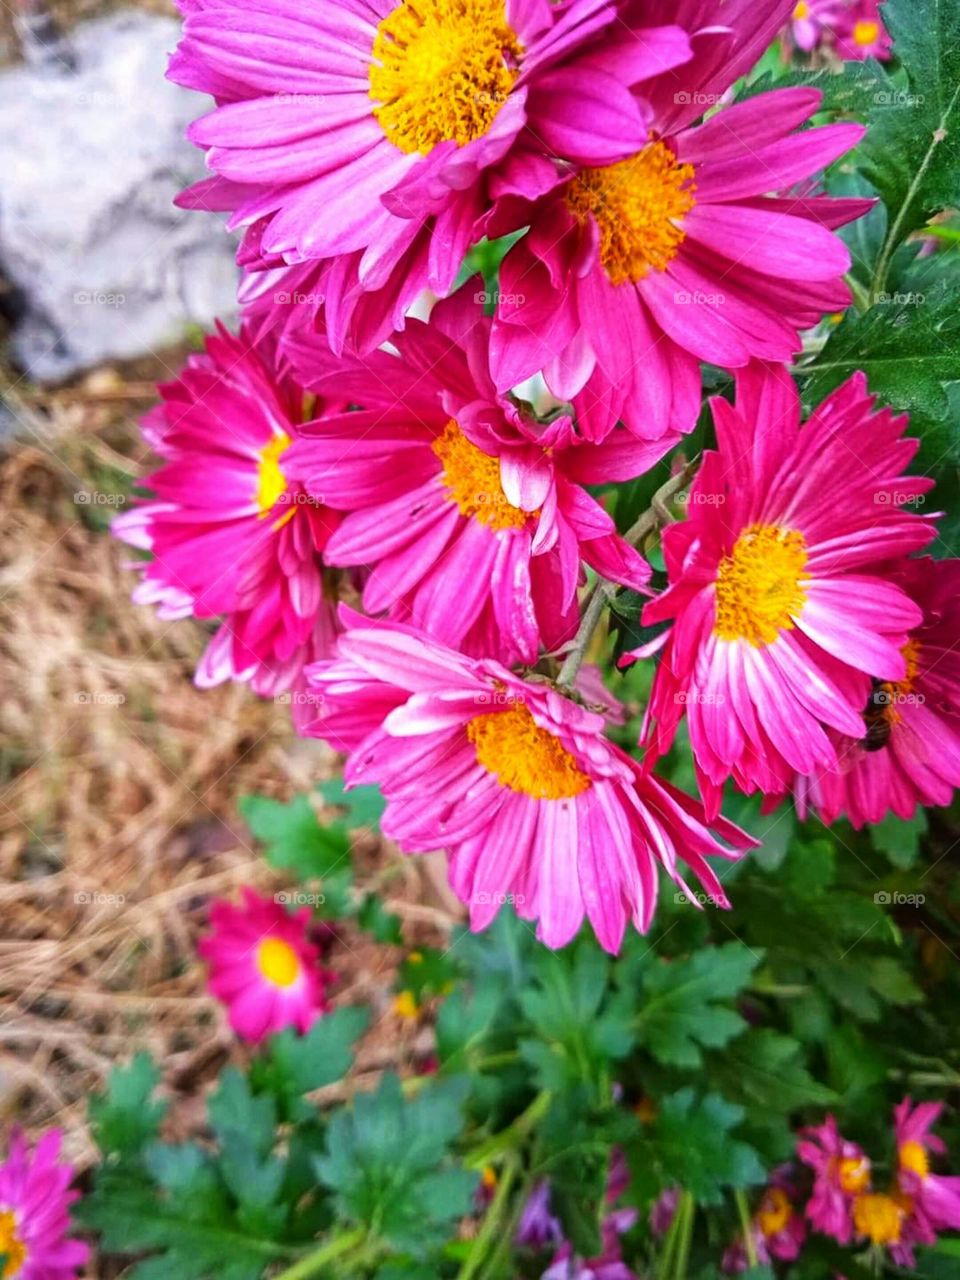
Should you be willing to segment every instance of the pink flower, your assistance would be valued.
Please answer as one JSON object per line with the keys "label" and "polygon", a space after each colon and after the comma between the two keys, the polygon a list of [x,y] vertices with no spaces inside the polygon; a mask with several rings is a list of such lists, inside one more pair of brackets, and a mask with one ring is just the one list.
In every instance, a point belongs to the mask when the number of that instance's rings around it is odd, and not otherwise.
{"label": "pink flower", "polygon": [[681,1192],[679,1187],[674,1186],[663,1189],[651,1207],[649,1218],[650,1229],[653,1235],[660,1237],[664,1236],[670,1228],[674,1220],[678,1206]]}
{"label": "pink flower", "polygon": [[884,25],[878,0],[849,0],[837,30],[836,47],[837,53],[845,60],[861,61],[871,57],[885,62],[890,59],[893,43]]}
{"label": "pink flower", "polygon": [[243,906],[236,906],[222,899],[214,903],[209,913],[212,932],[201,940],[197,950],[209,962],[209,990],[228,1007],[230,1024],[238,1036],[253,1044],[290,1026],[304,1034],[326,1009],[325,984],[334,976],[319,966],[319,950],[307,938],[311,912],[308,906],[289,914],[279,902],[262,897],[247,886],[242,890]]}
{"label": "pink flower", "polygon": [[402,322],[406,308],[425,286],[444,294],[451,288],[486,202],[486,184],[507,181],[535,188],[557,158],[572,164],[605,164],[632,154],[647,141],[645,114],[631,89],[691,58],[690,38],[672,19],[629,22],[612,0],[570,0],[561,7],[542,0],[331,0],[307,8],[291,0],[183,0],[184,36],[170,64],[170,76],[180,84],[214,96],[218,106],[189,130],[214,175],[183,195],[184,206],[231,210],[233,225],[251,228],[243,257],[252,265],[272,267],[321,260],[313,311],[324,297],[332,343],[338,351],[348,336],[369,351]]}
{"label": "pink flower", "polygon": [[325,597],[321,554],[340,517],[304,495],[286,474],[286,455],[312,402],[289,377],[277,371],[271,343],[255,346],[247,329],[234,336],[221,327],[207,339],[205,353],[191,356],[179,379],[161,386],[162,403],[143,422],[144,437],[165,464],[142,482],[156,494],[154,500],[140,501],[113,521],[114,534],[136,547],[153,553],[133,597],[138,603],[155,604],[161,618],[224,618],[196,672],[196,684],[206,688],[228,679],[250,681],[256,692],[269,697],[298,683],[303,664],[329,651],[334,625],[332,607]]}
{"label": "pink flower", "polygon": [[904,509],[903,503],[930,489],[932,481],[902,475],[918,444],[903,437],[906,419],[875,408],[859,372],[832,395],[801,426],[799,394],[785,369],[751,367],[738,376],[736,408],[719,398],[712,401],[719,450],[707,453],[690,493],[687,519],[668,528],[663,538],[669,588],[643,610],[645,623],[671,622],[651,694],[647,730],[658,756],[666,750],[684,712],[708,812],[716,811],[721,783],[731,775],[742,790],[781,794],[795,774],[837,768],[836,748],[827,728],[859,736],[871,677],[898,682],[908,675],[903,645],[922,617],[919,609],[879,565],[924,546],[935,535],[932,522]]}
{"label": "pink flower", "polygon": [[[786,1164],[774,1170],[753,1217],[751,1227],[757,1259],[763,1265],[774,1259],[793,1262],[798,1257],[806,1239],[806,1227],[802,1211],[796,1209],[799,1196],[793,1177],[792,1165]],[[727,1247],[720,1268],[727,1274],[740,1274],[748,1269],[747,1251],[742,1236]]]}
{"label": "pink flower", "polygon": [[62,1134],[59,1130],[52,1130],[41,1136],[32,1153],[21,1131],[14,1129],[11,1134],[7,1159],[0,1165],[0,1257],[5,1257],[3,1275],[11,1280],[70,1280],[88,1259],[89,1251],[87,1244],[67,1238],[70,1227],[69,1206],[79,1198],[79,1193],[68,1189],[74,1173],[72,1167],[59,1162]]}
{"label": "pink flower", "polygon": [[921,1103],[914,1106],[908,1096],[894,1110],[898,1170],[897,1178],[900,1189],[913,1203],[935,1230],[960,1230],[960,1177],[939,1175],[930,1169],[930,1155],[942,1156],[947,1151],[942,1140],[930,1132],[943,1110],[943,1103]]}
{"label": "pink flower", "polygon": [[828,826],[844,813],[856,828],[880,821],[889,810],[905,820],[912,817],[918,805],[948,805],[960,780],[960,657],[955,646],[960,630],[960,561],[920,558],[891,566],[888,579],[902,588],[923,612],[922,622],[911,632],[903,648],[906,670],[903,681],[875,681],[865,703],[862,732],[855,738],[834,737],[840,769],[797,780],[795,790],[800,807],[812,806]]}
{"label": "pink flower", "polygon": [[545,1248],[549,1244],[557,1244],[563,1240],[562,1224],[551,1212],[550,1184],[548,1180],[542,1178],[534,1186],[525,1204],[515,1235],[515,1244],[519,1247],[527,1247],[539,1250]]}
{"label": "pink flower", "polygon": [[789,32],[794,45],[802,51],[809,53],[819,46],[825,35],[834,29],[844,12],[844,0],[798,0],[790,20]]}
{"label": "pink flower", "polygon": [[840,1136],[834,1116],[828,1115],[822,1126],[803,1129],[796,1148],[798,1158],[815,1171],[814,1189],[806,1209],[806,1216],[816,1230],[835,1239],[841,1244],[849,1244],[853,1237],[851,1210],[854,1198],[870,1189],[871,1175],[870,1161],[860,1146]]}
{"label": "pink flower", "polygon": [[[705,854],[735,860],[739,855],[719,844],[706,829],[700,805],[665,781],[655,778],[604,736],[606,719],[540,677],[522,679],[493,659],[474,660],[432,641],[414,628],[374,623],[342,608],[341,621],[351,629],[338,640],[338,658],[314,665],[307,673],[321,710],[309,731],[348,753],[346,784],[379,783],[387,802],[381,829],[406,852],[448,851],[451,887],[469,908],[471,928],[482,931],[509,900],[521,918],[539,921],[538,936],[548,947],[561,948],[574,937],[586,915],[604,949],[618,951],[628,919],[642,932],[648,928],[656,906],[659,866],[684,890],[684,862],[720,906],[728,902]],[[754,843],[742,831],[721,819],[714,826],[736,850]]]}
{"label": "pink flower", "polygon": [[575,597],[585,563],[610,579],[643,591],[651,573],[645,559],[616,533],[613,520],[584,487],[634,477],[652,465],[672,441],[644,444],[620,430],[600,446],[583,442],[567,414],[540,422],[521,403],[497,395],[487,372],[490,323],[466,288],[435,308],[429,325],[413,319],[394,340],[400,357],[379,351],[361,360],[336,359],[318,335],[289,342],[285,348],[305,383],[323,395],[335,390],[359,409],[326,415],[305,426],[288,456],[290,471],[317,500],[347,513],[324,549],[328,564],[369,567],[363,598],[366,611],[411,623],[444,643],[475,655],[495,652],[506,661],[536,661],[541,645],[551,650],[572,638],[579,620]]}
{"label": "pink flower", "polygon": [[[497,387],[504,391],[541,368],[554,395],[575,403],[583,432],[599,439],[619,419],[643,438],[692,429],[700,408],[700,361],[739,369],[754,359],[789,361],[800,349],[799,332],[850,303],[843,277],[850,264],[849,252],[833,230],[868,210],[869,202],[810,194],[809,178],[856,144],[864,130],[855,123],[798,130],[817,111],[822,95],[809,87],[767,92],[718,110],[698,126],[694,123],[753,62],[788,16],[783,3],[737,3],[722,6],[719,26],[697,34],[697,57],[646,86],[652,140],[623,160],[566,172],[534,193],[505,185],[484,226],[491,237],[530,227],[502,261],[501,292],[492,344],[492,366]],[[689,1],[679,5],[678,20],[687,27],[690,9],[706,14],[707,6]]]}

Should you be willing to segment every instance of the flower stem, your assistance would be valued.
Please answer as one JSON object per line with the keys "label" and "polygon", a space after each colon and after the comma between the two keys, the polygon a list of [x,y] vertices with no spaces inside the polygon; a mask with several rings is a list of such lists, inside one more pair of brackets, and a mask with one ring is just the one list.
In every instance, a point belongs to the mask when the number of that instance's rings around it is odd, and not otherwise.
{"label": "flower stem", "polygon": [[695,1212],[695,1203],[691,1194],[687,1191],[683,1191],[677,1208],[677,1218],[681,1220],[678,1229],[674,1270],[675,1280],[687,1280],[689,1261]]}
{"label": "flower stem", "polygon": [[362,1244],[366,1238],[366,1229],[361,1227],[352,1231],[341,1234],[328,1241],[317,1250],[302,1258],[277,1276],[275,1280],[304,1280],[317,1274],[330,1263]]}
{"label": "flower stem", "polygon": [[563,663],[557,681],[559,687],[570,689],[574,685],[587,649],[602,616],[609,597],[610,584],[600,578],[595,585],[589,598],[572,648]]}
{"label": "flower stem", "polygon": [[484,1219],[480,1230],[474,1241],[469,1255],[464,1261],[458,1273],[458,1280],[469,1280],[477,1274],[493,1243],[500,1233],[500,1229],[507,1210],[511,1188],[519,1170],[520,1161],[518,1156],[511,1152],[504,1157],[502,1168],[493,1200]]}
{"label": "flower stem", "polygon": [[748,1265],[751,1269],[758,1265],[758,1259],[754,1235],[753,1226],[745,1193],[742,1189],[736,1189],[734,1193],[740,1219]]}

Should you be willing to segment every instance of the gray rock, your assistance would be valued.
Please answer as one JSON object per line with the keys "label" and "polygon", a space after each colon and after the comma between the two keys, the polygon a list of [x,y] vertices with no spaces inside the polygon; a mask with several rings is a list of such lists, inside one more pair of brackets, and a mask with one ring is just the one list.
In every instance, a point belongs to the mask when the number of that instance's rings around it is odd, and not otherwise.
{"label": "gray rock", "polygon": [[216,217],[174,209],[172,201],[178,191],[204,174],[202,155],[183,138],[187,124],[206,109],[203,99],[165,80],[166,61],[178,38],[178,23],[173,19],[130,11],[86,22],[70,35],[73,70],[61,61],[18,67],[0,74],[0,272],[21,289],[27,308],[13,335],[13,357],[35,381],[53,382],[111,359],[139,356],[178,341],[190,323],[208,326],[217,314],[229,320],[235,312],[235,244]]}

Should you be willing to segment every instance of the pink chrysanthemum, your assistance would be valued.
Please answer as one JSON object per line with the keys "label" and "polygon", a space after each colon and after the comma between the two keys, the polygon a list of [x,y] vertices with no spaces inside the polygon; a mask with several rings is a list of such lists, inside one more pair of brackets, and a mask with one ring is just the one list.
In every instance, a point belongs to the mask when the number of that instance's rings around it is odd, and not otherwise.
{"label": "pink chrysanthemum", "polygon": [[88,1245],[68,1238],[70,1227],[69,1206],[79,1198],[79,1193],[69,1190],[74,1170],[59,1161],[62,1139],[60,1130],[51,1130],[41,1137],[32,1152],[21,1132],[15,1129],[11,1134],[8,1156],[0,1166],[0,1257],[6,1257],[2,1273],[5,1280],[71,1280],[89,1256]]}
{"label": "pink chrysanthemum", "polygon": [[850,1243],[854,1233],[851,1211],[854,1198],[870,1191],[871,1181],[871,1164],[863,1149],[857,1144],[841,1137],[834,1116],[828,1115],[822,1125],[802,1130],[796,1146],[797,1157],[814,1171],[815,1181],[812,1194],[806,1208],[806,1215],[814,1229],[844,1244]]}
{"label": "pink chrysanthemum", "polygon": [[897,1150],[897,1180],[900,1189],[922,1213],[934,1230],[960,1230],[960,1177],[940,1175],[931,1169],[930,1156],[942,1156],[947,1151],[943,1140],[930,1132],[943,1110],[943,1103],[921,1103],[914,1106],[908,1096],[894,1109],[895,1135]]}
{"label": "pink chrysanthemum", "polygon": [[835,48],[839,56],[845,60],[860,61],[872,58],[882,61],[890,60],[893,43],[884,25],[879,0],[853,0],[847,6],[837,29]]}
{"label": "pink chrysanthemum", "polygon": [[719,787],[731,774],[742,790],[778,794],[789,788],[795,774],[837,768],[836,749],[826,727],[851,736],[862,734],[862,713],[873,677],[900,682],[908,673],[903,647],[922,614],[902,588],[876,571],[885,562],[923,547],[934,535],[933,523],[904,507],[929,489],[933,481],[902,475],[918,445],[903,435],[907,419],[875,408],[862,373],[854,376],[801,423],[799,395],[786,369],[751,367],[738,377],[736,408],[717,398],[712,403],[719,450],[708,452],[690,492],[687,518],[664,531],[664,551],[670,587],[644,610],[645,623],[671,622],[652,690],[647,725],[657,756],[667,749],[684,711],[709,813],[719,801]]}
{"label": "pink chrysanthemum", "polygon": [[960,634],[960,560],[936,561],[923,557],[890,567],[890,580],[901,587],[923,612],[922,623],[911,632],[903,650],[907,670],[903,681],[875,681],[865,704],[863,728],[858,739],[834,737],[840,769],[797,780],[795,791],[800,808],[813,807],[828,826],[845,814],[856,828],[879,821],[890,811],[905,820],[913,816],[918,805],[948,805],[960,781],[960,655],[957,651],[957,638]]}
{"label": "pink chrysanthemum", "polygon": [[369,567],[363,598],[365,609],[414,624],[442,642],[477,655],[496,653],[506,661],[535,661],[541,645],[551,650],[573,637],[577,623],[576,593],[585,563],[612,580],[643,591],[651,573],[644,558],[617,534],[612,519],[584,487],[637,476],[654,463],[670,441],[646,444],[619,430],[600,446],[582,442],[569,415],[541,422],[515,401],[497,395],[487,371],[490,324],[468,287],[434,308],[429,326],[413,319],[394,340],[400,357],[379,351],[361,360],[335,359],[317,334],[288,344],[287,351],[305,383],[323,395],[333,389],[359,409],[323,416],[305,427],[289,455],[289,470],[316,499],[348,513],[326,546],[325,557],[332,565]]}
{"label": "pink chrysanthemum", "polygon": [[[253,265],[277,266],[321,259],[313,310],[323,296],[333,344],[338,350],[347,336],[369,351],[402,322],[409,303],[426,286],[444,294],[451,288],[486,204],[486,183],[503,179],[532,189],[555,156],[571,164],[606,164],[631,154],[647,141],[645,113],[631,89],[689,59],[690,39],[671,17],[646,21],[647,4],[634,22],[611,0],[572,0],[561,6],[540,0],[331,0],[307,8],[291,0],[183,0],[184,36],[169,68],[173,80],[215,97],[218,106],[189,130],[215,175],[181,197],[187,207],[229,209],[233,225],[252,229],[243,257]],[[353,321],[367,294],[360,328]]]}
{"label": "pink chrysanthemum", "polygon": [[[752,1219],[751,1228],[757,1261],[763,1266],[775,1259],[788,1262],[796,1260],[805,1242],[807,1233],[803,1213],[797,1206],[799,1196],[794,1180],[792,1165],[781,1165],[774,1170]],[[726,1249],[720,1268],[726,1274],[741,1274],[749,1268],[748,1254],[744,1241],[741,1236]]]}
{"label": "pink chrysanthemum", "polygon": [[[618,419],[645,438],[693,428],[700,406],[700,361],[738,369],[752,360],[789,361],[800,348],[799,332],[851,301],[843,276],[850,264],[849,252],[833,230],[868,210],[870,202],[811,194],[809,179],[859,141],[864,129],[855,123],[800,129],[817,110],[822,95],[815,89],[793,88],[762,93],[694,124],[765,47],[790,10],[780,3],[723,5],[718,15],[723,27],[703,34],[696,59],[647,86],[652,140],[626,160],[565,173],[536,195],[504,194],[484,224],[491,237],[529,226],[501,265],[499,305],[492,346],[494,379],[502,391],[542,368],[554,394],[574,401],[583,426],[598,438]],[[669,5],[685,27],[698,0]]]}
{"label": "pink chrysanthemum", "polygon": [[469,909],[472,929],[484,930],[505,902],[513,902],[521,918],[539,921],[538,935],[548,947],[564,947],[588,917],[604,949],[618,951],[628,919],[641,931],[648,929],[656,906],[658,866],[685,890],[684,862],[718,905],[727,905],[725,893],[705,854],[735,860],[753,841],[731,823],[718,819],[715,829],[735,850],[719,845],[704,825],[701,806],[670,784],[651,775],[604,736],[606,718],[543,680],[519,678],[495,660],[473,660],[431,641],[412,628],[373,623],[342,608],[342,621],[351,629],[338,640],[338,659],[314,665],[307,673],[320,705],[319,718],[308,730],[350,754],[344,774],[348,784],[379,783],[387,802],[382,828],[406,852],[448,851],[450,884]]}
{"label": "pink chrysanthemum", "polygon": [[155,494],[154,500],[138,502],[114,521],[113,532],[133,546],[153,553],[134,595],[136,602],[157,605],[161,618],[224,618],[197,669],[196,682],[205,688],[229,679],[250,682],[257,692],[268,697],[296,685],[304,664],[330,651],[334,625],[332,606],[325,597],[321,554],[340,517],[305,495],[287,476],[285,457],[314,401],[286,376],[277,372],[271,344],[256,347],[245,329],[235,336],[222,328],[207,340],[205,353],[192,356],[178,380],[160,386],[162,402],[143,422],[144,436],[165,464],[142,482]]}
{"label": "pink chrysanthemum", "polygon": [[319,950],[309,939],[310,907],[289,914],[280,902],[259,896],[252,888],[244,887],[242,907],[221,899],[212,905],[209,915],[212,932],[199,942],[198,951],[209,963],[209,991],[228,1007],[230,1025],[241,1038],[253,1044],[290,1026],[304,1034],[327,1007],[325,987],[333,975],[319,966]]}
{"label": "pink chrysanthemum", "polygon": [[809,53],[819,46],[825,35],[835,29],[842,18],[844,11],[844,0],[798,0],[792,13],[789,28],[789,34],[794,45],[803,52]]}

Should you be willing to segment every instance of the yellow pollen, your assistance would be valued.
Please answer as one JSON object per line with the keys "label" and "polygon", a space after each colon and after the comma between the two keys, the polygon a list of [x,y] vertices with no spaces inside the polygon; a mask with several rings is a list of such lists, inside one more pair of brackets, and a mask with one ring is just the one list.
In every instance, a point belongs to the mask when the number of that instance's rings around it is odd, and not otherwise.
{"label": "yellow pollen", "polygon": [[793,13],[793,20],[798,21],[803,20],[809,17],[810,11],[809,4],[804,0],[798,0]]}
{"label": "yellow pollen", "polygon": [[779,1187],[769,1187],[765,1193],[756,1216],[757,1223],[766,1239],[779,1234],[786,1227],[793,1215],[792,1205],[785,1191]]}
{"label": "yellow pollen", "polygon": [[746,527],[738,538],[731,554],[721,561],[716,584],[716,613],[714,633],[723,640],[745,639],[753,646],[760,647],[774,642],[782,631],[794,628],[793,617],[802,610],[805,599],[806,544],[802,534],[770,525],[757,524]]}
{"label": "yellow pollen", "polygon": [[592,779],[578,767],[576,759],[553,734],[537,725],[526,705],[516,705],[504,711],[484,714],[474,718],[467,724],[467,736],[474,745],[478,763],[507,789],[540,799],[567,799],[577,796],[590,788]]}
{"label": "yellow pollen", "polygon": [[0,1214],[0,1256],[5,1256],[5,1262],[0,1276],[5,1280],[10,1280],[19,1275],[28,1257],[28,1251],[25,1244],[16,1233],[16,1222],[13,1212],[4,1209]]}
{"label": "yellow pollen", "polygon": [[694,207],[693,166],[679,163],[671,148],[655,140],[633,157],[602,168],[588,168],[579,172],[566,189],[566,205],[581,224],[592,215],[599,229],[599,257],[607,276],[614,285],[641,281],[651,269],[663,271],[676,255],[686,235],[678,221]]}
{"label": "yellow pollen", "polygon": [[394,1012],[399,1016],[406,1019],[416,1019],[418,1015],[418,1007],[413,993],[409,990],[403,990],[395,996],[393,1003]]}
{"label": "yellow pollen", "polygon": [[900,649],[906,664],[906,671],[904,679],[898,682],[882,682],[878,690],[885,696],[880,704],[882,718],[890,725],[899,724],[902,718],[897,706],[900,699],[910,694],[913,690],[919,669],[919,656],[921,647],[918,641],[911,639]]}
{"label": "yellow pollen", "polygon": [[261,519],[269,515],[277,502],[287,490],[287,483],[279,464],[280,457],[291,444],[290,437],[281,431],[274,434],[268,442],[259,452],[259,458],[256,500]]}
{"label": "yellow pollen", "polygon": [[504,0],[403,0],[378,25],[369,74],[370,96],[377,105],[373,111],[386,137],[403,153],[427,155],[439,142],[454,141],[461,147],[486,134],[507,99],[518,76],[523,47],[507,21]]}
{"label": "yellow pollen", "polygon": [[464,516],[471,517],[496,530],[522,527],[540,512],[527,512],[513,506],[505,496],[501,484],[499,459],[486,454],[468,439],[452,419],[431,446],[443,467],[442,477],[450,500],[454,502]]}
{"label": "yellow pollen", "polygon": [[899,1146],[899,1162],[900,1168],[915,1174],[922,1180],[926,1179],[929,1174],[929,1162],[926,1150],[921,1144],[910,1139]]}
{"label": "yellow pollen", "polygon": [[835,1169],[838,1184],[844,1193],[852,1195],[863,1191],[870,1186],[871,1168],[870,1161],[865,1157],[848,1157],[836,1161]]}
{"label": "yellow pollen", "polygon": [[900,1240],[904,1211],[902,1207],[892,1196],[881,1193],[868,1193],[855,1196],[852,1213],[855,1227],[858,1233],[874,1243],[883,1245],[894,1244]]}
{"label": "yellow pollen", "polygon": [[485,1165],[482,1170],[481,1178],[482,1184],[487,1190],[493,1190],[497,1187],[498,1179],[495,1169],[489,1165]]}
{"label": "yellow pollen", "polygon": [[877,22],[868,20],[860,20],[855,25],[853,33],[854,43],[861,47],[866,47],[875,43],[879,35],[879,26]]}
{"label": "yellow pollen", "polygon": [[266,981],[279,988],[288,988],[295,983],[300,974],[300,961],[292,946],[282,939],[268,937],[257,946],[256,961],[259,972]]}

